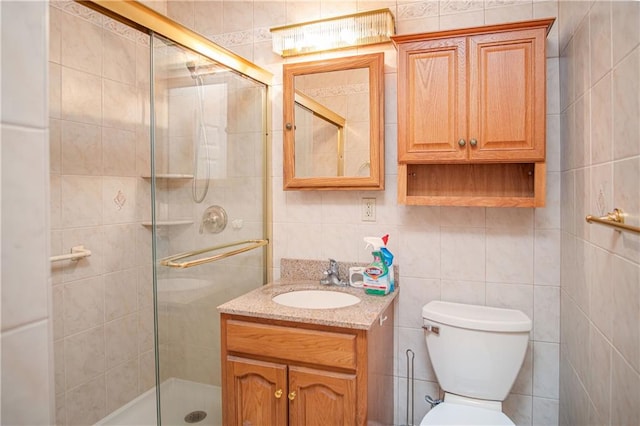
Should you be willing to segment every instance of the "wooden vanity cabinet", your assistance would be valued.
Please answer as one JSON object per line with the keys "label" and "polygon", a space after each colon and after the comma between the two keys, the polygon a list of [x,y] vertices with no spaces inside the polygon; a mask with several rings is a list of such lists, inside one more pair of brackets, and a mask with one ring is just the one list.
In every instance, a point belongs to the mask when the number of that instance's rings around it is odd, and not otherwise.
{"label": "wooden vanity cabinet", "polygon": [[378,320],[370,330],[359,330],[222,314],[222,357],[223,363],[222,380],[223,422],[226,426],[299,425],[365,425],[369,422],[393,424],[393,305],[381,317],[387,319],[380,325]]}
{"label": "wooden vanity cabinet", "polygon": [[510,206],[544,206],[546,101],[546,35],[554,19],[545,19],[525,22],[422,34],[394,36],[393,40],[398,50],[398,157],[399,203],[406,204]]}

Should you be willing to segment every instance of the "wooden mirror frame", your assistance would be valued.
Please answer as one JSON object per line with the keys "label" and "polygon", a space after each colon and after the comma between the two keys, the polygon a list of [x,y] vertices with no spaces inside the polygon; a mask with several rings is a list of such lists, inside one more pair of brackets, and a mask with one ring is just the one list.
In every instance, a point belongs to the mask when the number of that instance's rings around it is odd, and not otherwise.
{"label": "wooden mirror frame", "polygon": [[[384,53],[374,53],[357,56],[287,64],[283,65],[283,115],[284,119],[283,140],[283,158],[284,190],[384,190]],[[370,137],[369,150],[370,172],[368,177],[352,176],[345,176],[295,177],[295,116],[294,112],[295,98],[295,90],[294,81],[296,76],[336,71],[340,71],[361,68],[369,68],[369,121]]]}

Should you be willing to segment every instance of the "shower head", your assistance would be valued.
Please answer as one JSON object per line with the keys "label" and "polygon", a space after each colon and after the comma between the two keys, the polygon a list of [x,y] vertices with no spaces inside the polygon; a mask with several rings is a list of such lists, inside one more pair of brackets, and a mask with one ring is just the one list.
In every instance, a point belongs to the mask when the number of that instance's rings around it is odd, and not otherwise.
{"label": "shower head", "polygon": [[192,78],[195,79],[198,77],[197,68],[196,64],[192,61],[188,61],[186,64],[186,66],[190,73]]}

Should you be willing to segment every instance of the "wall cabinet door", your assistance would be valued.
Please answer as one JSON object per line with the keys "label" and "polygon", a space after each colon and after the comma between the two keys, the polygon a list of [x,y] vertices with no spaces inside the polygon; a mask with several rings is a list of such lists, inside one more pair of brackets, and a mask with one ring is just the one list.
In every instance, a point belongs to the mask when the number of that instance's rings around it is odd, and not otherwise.
{"label": "wall cabinet door", "polygon": [[470,88],[469,93],[468,138],[469,158],[474,160],[489,161],[523,161],[532,162],[545,160],[545,123],[546,69],[544,44],[547,40],[544,29],[505,32],[473,36],[468,38]]}
{"label": "wall cabinet door", "polygon": [[230,425],[255,426],[271,425],[276,426],[284,426],[288,425],[287,416],[288,393],[287,386],[287,365],[234,357],[227,358],[226,367],[227,381],[229,396],[225,405],[226,418],[230,420]]}
{"label": "wall cabinet door", "polygon": [[327,425],[338,426],[356,425],[356,375],[318,370],[294,366],[289,366],[289,398],[290,426],[323,426]]}
{"label": "wall cabinet door", "polygon": [[399,61],[400,74],[408,78],[399,78],[398,103],[399,112],[398,119],[398,153],[400,162],[419,162],[463,160],[468,156],[464,142],[467,132],[466,105],[467,80],[466,75],[466,37],[422,41],[400,46]]}

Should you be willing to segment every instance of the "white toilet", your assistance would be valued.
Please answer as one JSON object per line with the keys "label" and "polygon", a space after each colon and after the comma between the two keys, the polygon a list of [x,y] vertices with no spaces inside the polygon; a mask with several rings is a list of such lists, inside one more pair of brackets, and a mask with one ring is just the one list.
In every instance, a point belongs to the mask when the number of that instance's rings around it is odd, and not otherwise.
{"label": "white toilet", "polygon": [[524,360],[532,322],[522,311],[439,301],[432,301],[424,306],[422,312],[427,347],[438,382],[445,393],[443,402],[430,409],[419,425],[515,425],[502,411],[502,402],[507,396],[516,378]]}

